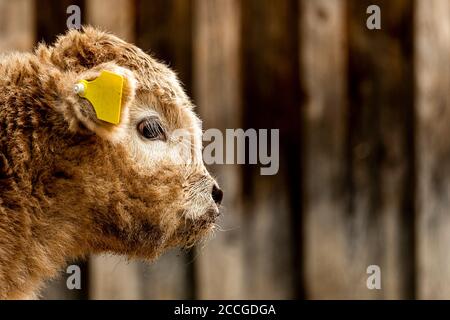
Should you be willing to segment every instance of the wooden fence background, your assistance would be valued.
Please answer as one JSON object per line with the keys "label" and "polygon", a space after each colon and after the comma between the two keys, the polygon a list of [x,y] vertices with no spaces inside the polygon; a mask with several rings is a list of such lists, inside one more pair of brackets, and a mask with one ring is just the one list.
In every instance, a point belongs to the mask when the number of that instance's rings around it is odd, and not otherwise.
{"label": "wooden fence background", "polygon": [[[150,51],[176,69],[198,108],[206,128],[280,128],[280,172],[274,176],[260,176],[256,166],[223,165],[211,167],[225,191],[225,215],[222,222],[223,231],[205,247],[189,252],[171,252],[152,265],[111,257],[93,257],[83,268],[83,291],[66,290],[64,274],[62,280],[52,282],[44,294],[45,298],[141,299],[226,298],[280,299],[285,298],[364,298],[373,299],[422,298],[450,298],[450,0],[236,0],[0,0],[0,51],[29,50],[39,41],[51,42],[66,29],[67,7],[76,3],[82,10],[82,23],[101,26]],[[382,30],[366,29],[366,9],[371,3],[381,6]],[[381,266],[382,290],[368,290],[366,268],[371,264]]]}

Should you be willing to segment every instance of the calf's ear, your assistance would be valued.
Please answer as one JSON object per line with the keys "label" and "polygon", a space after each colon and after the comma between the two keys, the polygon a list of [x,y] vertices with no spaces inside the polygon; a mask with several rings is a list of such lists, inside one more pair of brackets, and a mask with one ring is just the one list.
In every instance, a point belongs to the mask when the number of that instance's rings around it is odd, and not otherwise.
{"label": "calf's ear", "polygon": [[70,130],[81,133],[88,131],[95,133],[104,138],[112,140],[119,139],[129,123],[129,111],[130,105],[134,102],[136,87],[136,80],[133,72],[126,68],[119,66],[113,62],[108,62],[77,74],[75,73],[68,73],[64,80],[65,84],[64,86],[62,111],[65,119],[68,122]]}

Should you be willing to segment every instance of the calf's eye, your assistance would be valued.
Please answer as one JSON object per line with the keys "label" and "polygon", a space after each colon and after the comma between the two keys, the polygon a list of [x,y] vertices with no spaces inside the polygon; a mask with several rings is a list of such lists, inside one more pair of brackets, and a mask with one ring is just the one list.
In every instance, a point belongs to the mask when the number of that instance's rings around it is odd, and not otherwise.
{"label": "calf's eye", "polygon": [[166,139],[166,133],[159,119],[155,117],[150,117],[143,120],[137,125],[137,129],[141,136],[149,140],[160,140],[165,141]]}

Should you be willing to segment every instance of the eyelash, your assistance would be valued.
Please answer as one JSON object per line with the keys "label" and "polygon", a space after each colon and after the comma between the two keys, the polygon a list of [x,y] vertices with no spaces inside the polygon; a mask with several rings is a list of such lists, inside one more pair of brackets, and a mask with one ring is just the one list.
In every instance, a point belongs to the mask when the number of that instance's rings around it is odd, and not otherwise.
{"label": "eyelash", "polygon": [[155,118],[150,118],[143,120],[139,123],[137,127],[138,131],[145,139],[152,140],[159,140],[166,141],[166,133],[159,119]]}

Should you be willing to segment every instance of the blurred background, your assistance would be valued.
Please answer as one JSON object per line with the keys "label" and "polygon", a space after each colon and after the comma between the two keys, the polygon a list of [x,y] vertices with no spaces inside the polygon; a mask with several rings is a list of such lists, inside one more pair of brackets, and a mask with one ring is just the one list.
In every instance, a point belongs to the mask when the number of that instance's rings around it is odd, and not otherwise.
{"label": "blurred background", "polygon": [[[349,299],[450,298],[450,0],[233,0],[0,0],[0,52],[30,50],[40,41],[51,43],[58,34],[65,32],[68,5],[79,5],[83,24],[91,24],[112,32],[148,51],[177,71],[204,122],[204,128],[255,128],[280,129],[280,170],[276,176],[261,176],[258,165],[220,165],[211,167],[225,192],[224,214],[221,224],[223,230],[204,246],[188,252],[173,250],[151,265],[118,257],[92,257],[88,263],[77,262],[82,268],[82,290],[68,290],[66,286],[67,273],[49,284],[42,297],[49,299],[270,299]],[[381,30],[368,30],[366,8],[374,3],[381,8]],[[368,265],[378,265],[381,270],[381,290],[369,290],[366,285]]]}

